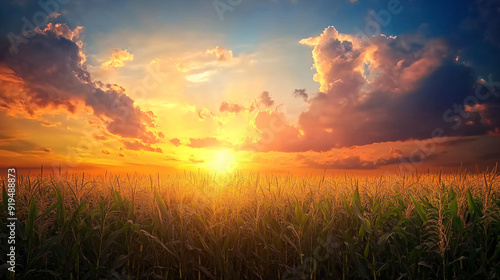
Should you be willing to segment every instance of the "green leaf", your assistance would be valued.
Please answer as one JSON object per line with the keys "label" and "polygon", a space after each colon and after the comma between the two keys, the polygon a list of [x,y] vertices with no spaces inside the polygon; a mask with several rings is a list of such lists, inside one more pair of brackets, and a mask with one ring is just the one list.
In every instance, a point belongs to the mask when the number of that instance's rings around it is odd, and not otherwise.
{"label": "green leaf", "polygon": [[388,232],[386,233],[380,237],[377,243],[379,246],[383,246],[394,233],[395,232]]}
{"label": "green leaf", "polygon": [[455,196],[451,201],[448,206],[448,208],[450,211],[452,217],[456,217],[458,213],[458,208],[457,197]]}
{"label": "green leaf", "polygon": [[369,250],[369,244],[368,242],[364,250],[364,256],[366,260],[368,258]]}
{"label": "green leaf", "polygon": [[469,210],[471,213],[472,219],[475,220],[478,218],[483,216],[483,215],[479,207],[474,200],[472,195],[470,191],[470,189],[468,189],[467,192],[467,201],[469,209]]}
{"label": "green leaf", "polygon": [[361,200],[359,192],[359,188],[357,185],[356,188],[353,194],[352,201],[353,206],[355,206],[361,211],[362,209]]}
{"label": "green leaf", "polygon": [[33,236],[33,232],[35,217],[37,217],[37,207],[36,202],[34,198],[32,198],[29,205],[28,212],[28,218],[25,229],[25,236],[28,240],[29,239]]}
{"label": "green leaf", "polygon": [[372,230],[370,221],[367,219],[362,219],[362,226],[367,233],[370,234],[371,234]]}
{"label": "green leaf", "polygon": [[428,220],[427,215],[424,211],[423,207],[420,203],[416,201],[412,195],[409,197],[411,197],[413,204],[414,204],[418,214],[422,220],[422,221],[426,222]]}
{"label": "green leaf", "polygon": [[160,215],[160,219],[166,218],[168,215],[167,211],[166,206],[163,200],[158,192],[158,191],[155,190],[155,198],[157,203],[158,209]]}
{"label": "green leaf", "polygon": [[50,206],[40,215],[36,218],[35,222],[37,222],[47,215],[53,210],[59,206],[62,202],[62,197],[59,190],[55,186],[54,190],[55,192],[56,202],[54,203]]}
{"label": "green leaf", "polygon": [[303,226],[304,226],[307,221],[308,217],[304,213],[298,202],[296,202],[295,205],[295,215],[296,219],[302,227]]}

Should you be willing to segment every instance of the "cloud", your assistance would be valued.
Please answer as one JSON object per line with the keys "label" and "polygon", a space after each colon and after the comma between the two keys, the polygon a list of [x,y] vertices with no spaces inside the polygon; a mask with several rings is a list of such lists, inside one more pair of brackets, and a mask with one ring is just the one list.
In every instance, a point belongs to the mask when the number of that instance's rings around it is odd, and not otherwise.
{"label": "cloud", "polygon": [[50,148],[44,148],[40,147],[36,150],[39,151],[47,153],[52,153],[52,149]]}
{"label": "cloud", "polygon": [[269,94],[269,92],[265,91],[263,92],[262,92],[258,99],[260,104],[262,104],[267,107],[271,107],[274,103],[274,100],[272,100]]}
{"label": "cloud", "polygon": [[193,83],[200,83],[208,81],[211,76],[216,72],[211,70],[209,71],[205,71],[200,73],[192,74],[186,76],[186,80]]}
{"label": "cloud", "polygon": [[500,30],[500,19],[498,15],[500,8],[500,1],[496,0],[476,0],[473,7],[472,11],[474,15],[464,20],[463,24],[462,24],[465,28],[473,30],[483,35],[484,40],[489,42],[498,47],[500,47],[500,39],[498,35],[498,30]]}
{"label": "cloud", "polygon": [[303,98],[304,101],[307,101],[309,96],[307,95],[309,94],[307,94],[305,89],[295,89],[294,94],[293,92],[294,97],[299,98]]}
{"label": "cloud", "polygon": [[177,138],[172,138],[174,139],[170,139],[169,142],[175,146],[177,147],[181,145],[181,143],[179,139]]}
{"label": "cloud", "polygon": [[213,114],[208,108],[203,108],[199,110],[198,109],[198,114],[199,120],[204,120],[214,115]]}
{"label": "cloud", "polygon": [[60,15],[61,17],[61,14],[56,12],[53,12],[48,15],[49,20],[51,18],[55,19],[59,17]]}
{"label": "cloud", "polygon": [[317,169],[323,169],[327,168],[332,169],[347,169],[366,170],[370,170],[378,168],[374,162],[361,160],[359,156],[353,156],[341,159],[337,159],[329,161],[316,161],[308,159],[305,159],[304,162],[306,166]]}
{"label": "cloud", "polygon": [[465,143],[477,141],[476,140],[475,138],[465,137],[457,137],[459,138],[448,139],[439,143],[436,143],[437,145],[442,146],[448,147],[455,146]]}
{"label": "cloud", "polygon": [[202,163],[205,161],[197,158],[193,155],[191,155],[189,159],[190,162],[193,163]]}
{"label": "cloud", "polygon": [[66,24],[56,23],[58,24],[48,23],[43,32],[50,31],[71,41],[75,43],[79,47],[80,65],[83,65],[86,61],[86,57],[83,51],[83,41],[82,41],[84,30],[83,26],[78,26],[73,30],[69,28]]}
{"label": "cloud", "polygon": [[254,122],[255,127],[258,132],[259,140],[255,143],[249,139],[239,148],[243,150],[250,150],[260,152],[276,151],[291,152],[301,151],[301,137],[300,130],[288,122],[283,112],[267,110],[268,111],[259,111],[256,116]]}
{"label": "cloud", "polygon": [[3,141],[0,141],[0,150],[4,150],[12,152],[21,153],[31,151],[35,151],[39,149],[39,147],[33,142],[15,137],[15,136],[0,135],[0,139]]}
{"label": "cloud", "polygon": [[[295,160],[310,168],[319,169],[340,169],[363,170],[373,170],[392,165],[400,165],[400,167],[420,159],[419,156],[424,156],[424,159],[428,162],[437,158],[443,151],[434,151],[431,153],[426,153],[418,149],[413,149],[414,154],[410,157],[397,148],[391,147],[388,154],[368,157],[366,155],[367,149],[359,155],[359,152],[354,151],[357,147],[352,147],[342,150],[337,150],[335,154],[327,154],[326,157],[317,156],[324,153],[314,153],[315,156],[309,156],[299,155],[295,157]],[[390,145],[395,145],[402,144],[395,142]]]}
{"label": "cloud", "polygon": [[184,74],[185,79],[189,82],[194,83],[201,83],[209,81],[212,77],[221,70],[221,68],[232,66],[238,63],[241,59],[235,58],[234,59],[232,50],[226,49],[217,45],[215,48],[207,50],[203,52],[197,52],[191,53],[185,57],[180,59],[180,61],[175,64],[177,71]]}
{"label": "cloud", "polygon": [[170,156],[167,156],[161,160],[170,161],[176,161],[176,162],[180,161],[180,160],[174,157]]}
{"label": "cloud", "polygon": [[217,46],[213,49],[210,49],[205,52],[210,55],[214,55],[217,59],[219,61],[231,61],[233,58],[233,54],[232,50],[229,50],[219,46]]}
{"label": "cloud", "polygon": [[102,150],[102,153],[106,155],[109,155],[110,153],[110,152],[106,150]]}
{"label": "cloud", "polygon": [[[301,40],[302,44],[311,46],[316,72],[314,80],[320,83],[320,92],[309,98],[307,110],[299,115],[297,127],[286,124],[287,129],[273,133],[273,140],[266,143],[262,140],[257,143],[275,151],[325,151],[336,148],[390,141],[431,138],[434,128],[442,129],[446,135],[451,136],[486,134],[500,126],[499,105],[498,90],[487,99],[480,101],[481,107],[463,118],[464,102],[474,100],[475,90],[478,85],[471,67],[455,61],[456,54],[443,39],[428,39],[414,35],[388,37],[384,35],[374,36],[366,40],[347,34],[340,33],[333,27],[328,27],[321,35]],[[485,97],[488,86],[478,91]],[[469,120],[473,121],[473,125],[464,125]],[[457,125],[457,121],[462,121],[463,125]],[[449,113],[444,119],[445,112]]]}
{"label": "cloud", "polygon": [[45,127],[57,127],[61,126],[61,122],[55,122],[55,123],[47,121],[43,121],[42,123],[41,121],[41,125]]}
{"label": "cloud", "polygon": [[139,141],[129,141],[123,140],[122,143],[126,146],[124,147],[130,150],[134,150],[136,151],[143,150],[153,152],[161,153],[163,152],[161,148],[156,148],[149,146],[151,145],[146,145],[142,143]]}
{"label": "cloud", "polygon": [[161,139],[158,133],[151,131],[156,128],[155,117],[154,112],[141,110],[121,87],[92,80],[83,63],[85,59],[81,50],[79,35],[81,29],[70,30],[64,25],[49,25],[45,30],[32,31],[32,36],[28,42],[19,46],[19,52],[14,54],[7,51],[8,45],[0,44],[1,51],[4,55],[0,59],[0,108],[6,110],[9,115],[20,116],[33,119],[44,113],[60,110],[73,114],[90,109],[93,114],[104,124],[108,132],[125,138],[129,138],[141,141],[146,145],[159,143]]}
{"label": "cloud", "polygon": [[135,56],[127,51],[128,50],[113,49],[113,52],[111,56],[107,61],[103,62],[101,66],[104,68],[119,68],[123,67],[125,62],[132,61],[133,61],[134,57]]}
{"label": "cloud", "polygon": [[228,112],[237,113],[242,111],[246,109],[245,107],[238,104],[233,103],[229,103],[225,101],[221,103],[219,110],[221,112]]}

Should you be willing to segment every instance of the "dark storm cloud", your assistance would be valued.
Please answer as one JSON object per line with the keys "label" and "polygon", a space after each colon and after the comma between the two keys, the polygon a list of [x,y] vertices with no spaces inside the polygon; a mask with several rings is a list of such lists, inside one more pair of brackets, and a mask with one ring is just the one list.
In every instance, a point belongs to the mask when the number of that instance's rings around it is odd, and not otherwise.
{"label": "dark storm cloud", "polygon": [[[500,126],[498,86],[492,86],[486,81],[478,82],[474,71],[469,65],[456,61],[454,53],[444,39],[426,39],[420,36],[400,36],[396,37],[376,36],[366,43],[353,36],[339,33],[335,28],[329,27],[320,36],[301,40],[302,43],[313,47],[313,56],[317,73],[315,79],[320,82],[321,91],[309,100],[309,108],[299,116],[298,127],[290,127],[285,130],[274,132],[272,141],[260,141],[268,150],[283,151],[326,151],[330,149],[382,142],[415,139],[427,139],[435,136],[435,129],[439,130],[441,136],[456,136],[479,135],[497,131]],[[362,69],[366,64],[370,71],[368,78],[363,76]],[[267,122],[256,122],[258,130]]]}
{"label": "dark storm cloud", "polygon": [[482,34],[484,39],[498,47],[500,47],[500,38],[499,34],[500,26],[500,0],[476,0],[472,8],[472,12],[474,15],[464,20],[463,25],[466,29],[470,29]]}
{"label": "dark storm cloud", "polygon": [[[25,43],[20,45],[17,53],[8,52],[8,44],[4,41],[0,47],[3,55],[0,59],[0,65],[3,70],[0,80],[3,89],[0,89],[0,102],[6,110],[18,115],[33,118],[38,114],[56,109],[63,109],[70,113],[76,113],[79,107],[86,106],[92,109],[94,115],[100,118],[106,125],[108,132],[127,138],[134,138],[142,143],[141,148],[151,150],[150,145],[159,142],[162,137],[157,133],[149,130],[155,127],[154,121],[155,115],[151,112],[146,112],[134,104],[134,100],[129,97],[121,87],[92,81],[84,65],[85,58],[74,33],[65,25],[52,25],[43,31],[32,31],[32,37]],[[7,77],[3,73],[14,75],[18,80]],[[137,144],[129,145],[129,147],[138,148]]]}

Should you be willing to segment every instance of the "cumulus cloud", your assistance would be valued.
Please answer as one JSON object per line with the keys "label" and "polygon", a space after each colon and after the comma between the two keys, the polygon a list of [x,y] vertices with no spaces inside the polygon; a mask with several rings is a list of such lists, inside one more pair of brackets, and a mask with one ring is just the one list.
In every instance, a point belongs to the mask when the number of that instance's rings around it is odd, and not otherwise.
{"label": "cumulus cloud", "polygon": [[234,103],[229,103],[225,101],[221,103],[219,110],[221,112],[230,112],[237,113],[242,111],[246,109],[244,106]]}
{"label": "cumulus cloud", "polygon": [[267,107],[271,107],[274,103],[274,100],[270,97],[269,92],[265,91],[263,92],[262,92],[258,99],[260,104],[262,104]]}
{"label": "cumulus cloud", "polygon": [[[499,104],[498,98],[491,94],[489,99],[481,102],[483,110],[468,113],[466,121],[473,120],[473,125],[458,125],[459,118],[465,118],[464,100],[470,96],[474,96],[477,84],[471,67],[455,61],[455,54],[443,39],[428,39],[413,35],[393,37],[381,35],[364,40],[353,35],[340,33],[333,27],[328,27],[321,35],[301,40],[302,44],[311,46],[316,72],[314,80],[320,83],[320,92],[309,98],[309,108],[299,116],[297,128],[290,126],[290,131],[274,132],[272,142],[266,144],[264,140],[259,141],[264,145],[278,151],[323,151],[336,148],[390,141],[431,138],[434,128],[441,128],[447,136],[484,134],[500,126],[500,118],[496,112]],[[483,95],[489,89],[485,87],[479,91]],[[442,117],[450,108],[447,117]],[[273,145],[276,141],[282,145]]]}
{"label": "cumulus cloud", "polygon": [[[284,112],[267,110],[268,111],[258,111],[258,112],[254,120],[254,124],[259,136],[259,141],[255,143],[249,139],[240,148],[244,150],[250,150],[258,152],[278,151],[289,152],[294,152],[302,150],[300,146],[302,140],[302,136],[299,129],[289,123],[283,113]],[[287,142],[283,140],[287,138]]]}
{"label": "cumulus cloud", "polygon": [[48,23],[43,32],[50,31],[69,40],[73,42],[79,47],[80,65],[83,65],[86,61],[86,57],[82,49],[83,45],[83,37],[84,29],[82,26],[78,26],[74,29],[69,28],[66,24],[56,23],[58,24]]}
{"label": "cumulus cloud", "polygon": [[134,55],[130,53],[126,50],[117,49],[113,49],[112,55],[111,56],[107,61],[103,62],[101,66],[104,68],[119,68],[123,67],[125,62],[132,61],[133,61],[134,57]]}
{"label": "cumulus cloud", "polygon": [[181,145],[181,143],[180,139],[176,138],[172,138],[174,139],[170,139],[169,142],[175,146],[177,147]]}
{"label": "cumulus cloud", "polygon": [[219,46],[217,46],[213,49],[210,49],[205,52],[210,55],[214,55],[217,59],[219,61],[231,61],[233,58],[233,54],[232,50],[229,50]]}
{"label": "cumulus cloud", "polygon": [[62,110],[74,114],[91,108],[91,112],[103,122],[108,132],[122,137],[136,139],[146,145],[157,144],[161,138],[159,134],[152,131],[156,126],[154,120],[156,116],[150,111],[146,112],[134,104],[134,100],[129,97],[121,87],[92,80],[83,63],[85,59],[81,50],[80,29],[70,30],[64,25],[49,25],[46,29],[35,31],[28,42],[19,46],[19,52],[14,54],[7,51],[8,46],[4,44],[0,45],[3,55],[0,60],[0,108],[6,110],[8,114],[32,118],[36,118],[40,115],[49,111]]}
{"label": "cumulus cloud", "polygon": [[294,97],[299,98],[303,98],[304,101],[307,101],[309,97],[308,94],[307,94],[305,89],[295,89],[294,94],[293,92]]}

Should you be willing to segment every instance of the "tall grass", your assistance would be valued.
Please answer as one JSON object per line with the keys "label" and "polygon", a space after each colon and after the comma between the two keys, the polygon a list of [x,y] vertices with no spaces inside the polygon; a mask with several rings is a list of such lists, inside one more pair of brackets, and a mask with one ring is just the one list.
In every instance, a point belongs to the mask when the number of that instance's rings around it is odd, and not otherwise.
{"label": "tall grass", "polygon": [[[448,175],[393,175],[374,177],[276,176],[238,173],[226,176],[194,173],[166,177],[129,175],[125,176],[111,175],[89,177],[84,174],[58,177],[19,176],[16,201],[18,210],[16,279],[452,279],[498,279],[500,275],[500,191],[497,169],[482,173],[469,173],[462,171]],[[1,210],[1,252],[7,252],[6,204],[3,199]],[[0,273],[8,278],[7,265],[1,265]],[[6,253],[0,256],[2,264],[6,263]]]}

